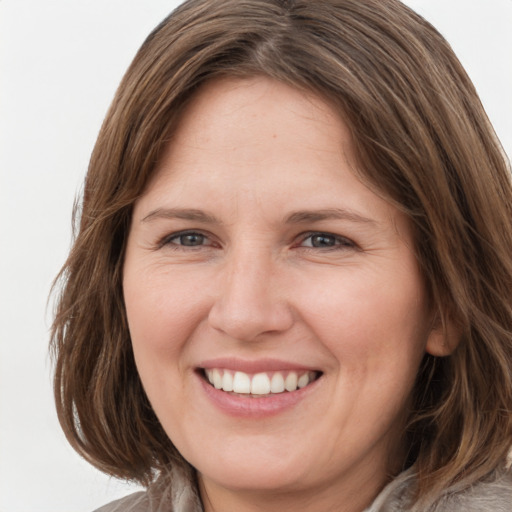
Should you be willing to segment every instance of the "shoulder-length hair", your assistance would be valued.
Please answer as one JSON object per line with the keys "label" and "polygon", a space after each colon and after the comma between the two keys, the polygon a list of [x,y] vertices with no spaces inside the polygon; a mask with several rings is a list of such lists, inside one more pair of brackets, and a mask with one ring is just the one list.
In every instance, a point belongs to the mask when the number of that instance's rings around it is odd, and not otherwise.
{"label": "shoulder-length hair", "polygon": [[122,292],[122,266],[133,205],[143,192],[189,100],[203,83],[220,76],[243,77],[262,75],[317,94],[335,108],[351,131],[362,180],[406,214],[414,230],[416,254],[440,325],[458,336],[447,341],[457,348],[447,357],[425,356],[415,385],[406,431],[408,454],[404,467],[415,463],[419,498],[461,481],[471,484],[502,464],[512,441],[512,194],[508,163],[471,82],[447,42],[430,24],[396,0],[189,0],[176,10],[148,36],[123,79],[105,120],[92,155],[79,212],[74,245],[59,277],[61,285],[52,332],[52,346],[56,359],[55,394],[60,421],[71,444],[87,460],[109,474],[148,484],[169,465],[185,463],[158,422],[143,390],[133,357]]}

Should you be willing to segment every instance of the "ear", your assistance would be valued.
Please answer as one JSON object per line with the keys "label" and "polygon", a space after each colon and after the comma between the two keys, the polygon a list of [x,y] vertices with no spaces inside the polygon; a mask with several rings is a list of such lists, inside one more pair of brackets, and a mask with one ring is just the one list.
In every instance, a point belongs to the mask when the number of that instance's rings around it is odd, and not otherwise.
{"label": "ear", "polygon": [[460,330],[452,318],[445,318],[441,319],[439,314],[437,314],[434,319],[432,325],[426,344],[426,352],[435,357],[441,357],[450,356],[457,347],[460,342],[461,336]]}

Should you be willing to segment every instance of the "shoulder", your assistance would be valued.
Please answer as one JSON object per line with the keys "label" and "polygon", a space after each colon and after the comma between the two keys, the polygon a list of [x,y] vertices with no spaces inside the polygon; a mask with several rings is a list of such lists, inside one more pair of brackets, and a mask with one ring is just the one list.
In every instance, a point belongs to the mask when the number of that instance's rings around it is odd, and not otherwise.
{"label": "shoulder", "polygon": [[501,470],[494,473],[487,479],[476,483],[465,489],[448,492],[431,508],[432,512],[442,512],[446,510],[466,512],[485,512],[489,511],[498,512],[510,512],[512,509],[512,472],[509,470]]}
{"label": "shoulder", "polygon": [[411,470],[400,475],[385,488],[366,512],[394,512],[398,511],[409,512],[510,512],[512,508],[512,472],[508,470],[497,470],[487,478],[470,486],[460,485],[449,488],[440,496],[433,500],[426,506],[410,507],[410,499],[415,483],[414,474]]}
{"label": "shoulder", "polygon": [[93,512],[150,512],[148,496],[146,492],[137,492],[103,506]]}
{"label": "shoulder", "polygon": [[95,512],[202,512],[202,507],[193,471],[189,468],[174,467],[165,475],[161,475],[159,479],[144,492],[138,492],[116,501],[110,503],[96,510]]}

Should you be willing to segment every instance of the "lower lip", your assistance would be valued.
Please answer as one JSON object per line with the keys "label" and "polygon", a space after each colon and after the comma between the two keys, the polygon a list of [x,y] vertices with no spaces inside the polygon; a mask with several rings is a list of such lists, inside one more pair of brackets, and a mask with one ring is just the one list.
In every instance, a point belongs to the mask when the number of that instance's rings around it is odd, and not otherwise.
{"label": "lower lip", "polygon": [[252,397],[228,393],[217,389],[204,380],[203,376],[197,376],[200,380],[202,387],[207,396],[213,404],[223,412],[231,416],[253,418],[263,418],[279,414],[293,407],[306,398],[317,386],[320,379],[316,380],[305,387],[292,392],[286,392],[270,395],[266,397]]}

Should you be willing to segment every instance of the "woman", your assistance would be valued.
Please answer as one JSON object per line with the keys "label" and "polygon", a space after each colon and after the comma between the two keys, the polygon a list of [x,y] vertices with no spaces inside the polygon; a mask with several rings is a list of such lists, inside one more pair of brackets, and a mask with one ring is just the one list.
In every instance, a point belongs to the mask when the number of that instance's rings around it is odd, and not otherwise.
{"label": "woman", "polygon": [[505,461],[512,442],[511,188],[508,165],[472,85],[447,43],[429,24],[396,0],[283,1],[273,0],[186,1],[148,37],[125,75],[99,135],[87,175],[76,240],[61,276],[64,282],[53,331],[56,366],[55,389],[60,420],[73,447],[102,471],[145,484],[149,490],[105,507],[102,511],[361,510],[509,510],[512,499],[511,476]]}

